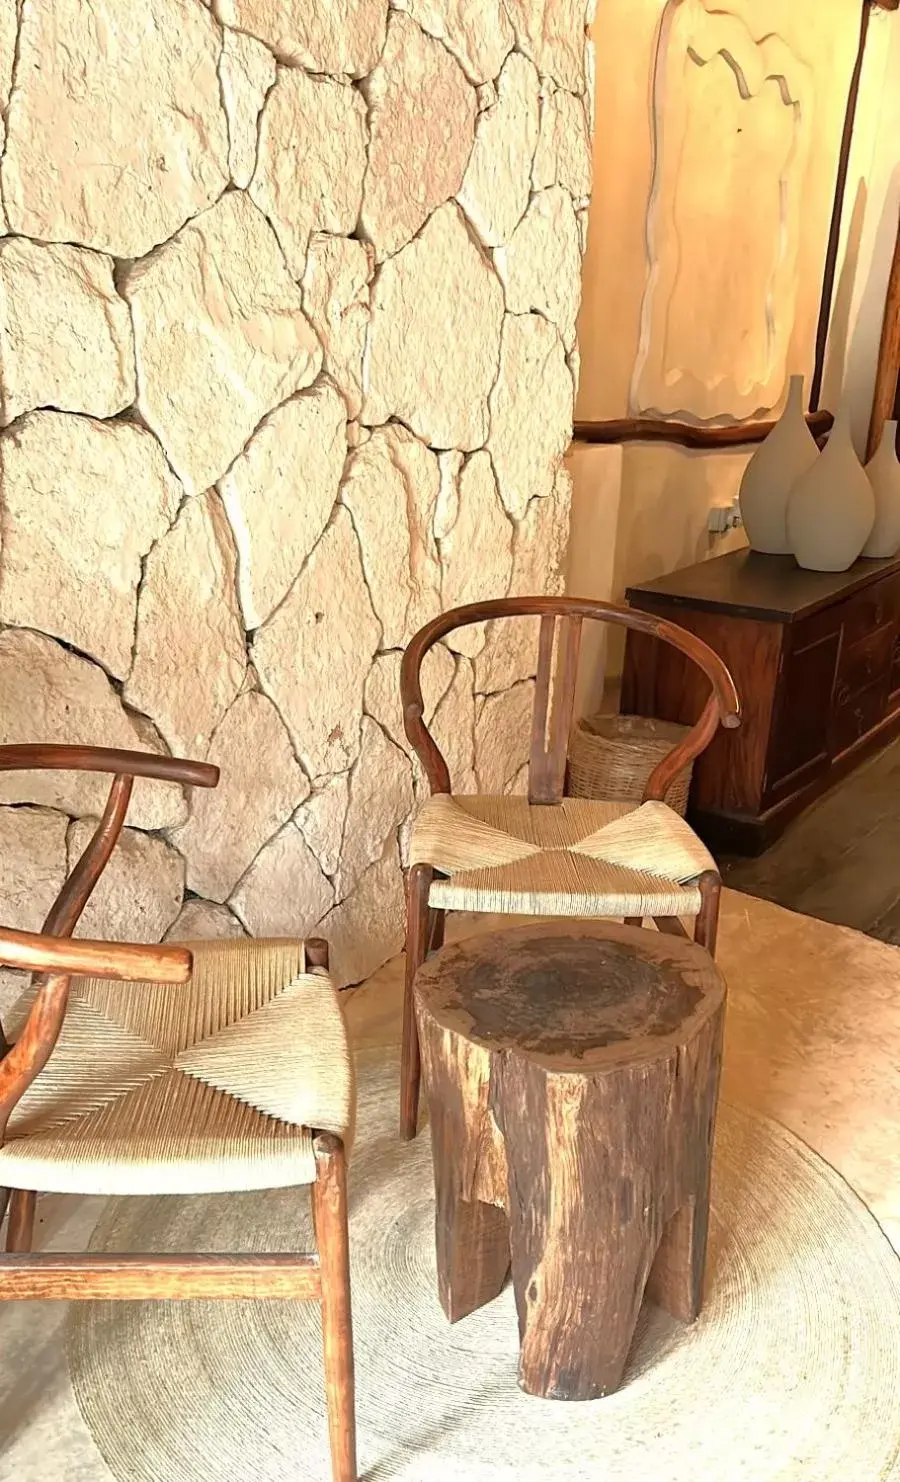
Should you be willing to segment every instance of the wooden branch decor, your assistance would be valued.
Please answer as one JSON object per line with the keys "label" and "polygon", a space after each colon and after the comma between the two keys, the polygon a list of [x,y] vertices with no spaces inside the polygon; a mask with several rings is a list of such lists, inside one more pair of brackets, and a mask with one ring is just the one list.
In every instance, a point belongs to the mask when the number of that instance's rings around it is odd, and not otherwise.
{"label": "wooden branch decor", "polygon": [[872,456],[880,442],[885,421],[898,417],[900,410],[900,221],[898,227],[887,291],[878,357],[872,410],[867,443],[867,459]]}
{"label": "wooden branch decor", "polygon": [[[674,421],[658,420],[640,417],[599,421],[579,421],[574,424],[573,436],[576,440],[601,444],[615,444],[636,441],[661,441],[674,443],[689,448],[712,450],[762,442],[776,424],[771,420],[721,426],[702,426]],[[829,433],[834,421],[831,413],[822,411],[808,414],[806,420],[815,439]]]}

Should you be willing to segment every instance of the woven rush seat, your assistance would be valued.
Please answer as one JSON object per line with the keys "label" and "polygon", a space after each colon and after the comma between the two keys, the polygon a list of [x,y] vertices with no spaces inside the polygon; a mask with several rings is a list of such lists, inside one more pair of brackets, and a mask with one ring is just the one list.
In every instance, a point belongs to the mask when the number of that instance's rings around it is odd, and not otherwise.
{"label": "woven rush seat", "polygon": [[442,874],[430,884],[428,906],[443,910],[588,917],[695,916],[701,905],[700,889],[694,882],[705,871],[717,868],[707,849],[682,817],[662,802],[611,802],[566,798],[554,805],[534,805],[521,796],[454,796],[438,793],[425,801],[413,827],[410,863],[428,865]]}
{"label": "woven rush seat", "polygon": [[280,940],[186,942],[193,956],[193,974],[184,985],[73,978],[67,1012],[54,1053],[14,1110],[0,1155],[0,1187],[105,1195],[231,1192],[314,1183],[317,1170],[310,1128],[345,1137],[353,1120],[353,1079],[344,1026],[335,991],[326,973],[307,971],[303,942]]}

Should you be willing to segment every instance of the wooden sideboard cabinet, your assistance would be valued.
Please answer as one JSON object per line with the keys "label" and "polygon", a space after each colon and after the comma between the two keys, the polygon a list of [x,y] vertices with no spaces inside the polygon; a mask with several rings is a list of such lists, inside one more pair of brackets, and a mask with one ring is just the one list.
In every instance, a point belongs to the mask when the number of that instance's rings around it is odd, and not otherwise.
{"label": "wooden sideboard cabinet", "polygon": [[[690,807],[694,825],[712,847],[753,854],[766,848],[796,813],[900,730],[900,560],[860,560],[847,573],[812,573],[799,569],[791,556],[763,556],[745,548],[626,590],[630,606],[669,619],[699,636],[723,658],[735,679],[742,705],[742,726],[734,732],[720,731],[695,766]],[[703,675],[682,654],[647,636],[630,632],[627,637],[621,711],[689,723],[697,718],[708,691]]]}

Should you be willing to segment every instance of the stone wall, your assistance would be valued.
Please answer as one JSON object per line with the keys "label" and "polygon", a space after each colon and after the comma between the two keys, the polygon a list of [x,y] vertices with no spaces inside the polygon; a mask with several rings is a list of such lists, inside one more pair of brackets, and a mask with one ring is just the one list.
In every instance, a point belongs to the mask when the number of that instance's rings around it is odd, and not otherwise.
{"label": "stone wall", "polygon": [[[590,178],[590,80],[583,0],[200,0],[0,0],[0,342],[2,546],[0,553],[0,739],[106,743],[208,758],[223,769],[216,793],[138,783],[122,846],[83,916],[82,932],[151,940],[181,934],[322,932],[331,938],[341,980],[358,980],[400,947],[403,926],[401,861],[421,777],[403,736],[398,695],[400,653],[417,626],[458,601],[559,587],[570,491],[560,460],[571,436],[581,264]],[[425,671],[428,713],[460,790],[521,787],[534,668],[534,633],[467,629],[436,648]],[[96,777],[0,777],[0,921],[36,928],[103,803]]]}

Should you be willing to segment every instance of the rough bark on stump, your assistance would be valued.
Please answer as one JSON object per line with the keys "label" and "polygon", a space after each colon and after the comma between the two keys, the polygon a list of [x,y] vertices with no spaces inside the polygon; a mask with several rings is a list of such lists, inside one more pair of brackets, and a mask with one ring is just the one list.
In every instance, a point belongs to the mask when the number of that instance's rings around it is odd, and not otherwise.
{"label": "rough bark on stump", "polygon": [[700,1308],[707,1233],[710,1161],[722,1047],[724,982],[705,952],[690,942],[603,922],[549,922],[465,940],[431,957],[416,975],[415,995],[431,1122],[436,1194],[436,1236],[440,1297],[448,1318],[456,1321],[499,1293],[511,1263],[520,1329],[519,1383],[529,1393],[578,1400],[608,1394],[620,1384],[644,1292],[682,1320],[693,1320]]}

